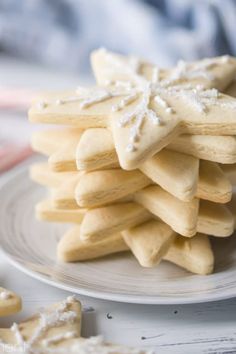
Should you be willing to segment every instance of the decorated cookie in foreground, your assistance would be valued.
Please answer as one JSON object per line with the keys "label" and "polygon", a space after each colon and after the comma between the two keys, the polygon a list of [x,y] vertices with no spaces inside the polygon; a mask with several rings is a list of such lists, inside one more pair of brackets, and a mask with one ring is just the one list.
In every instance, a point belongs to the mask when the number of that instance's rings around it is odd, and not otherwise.
{"label": "decorated cookie in foreground", "polygon": [[74,353],[78,354],[87,353],[96,354],[100,353],[113,354],[151,354],[151,352],[107,343],[100,336],[87,339],[80,337],[81,331],[81,307],[80,303],[74,296],[70,296],[65,300],[48,308],[19,324],[14,323],[10,329],[0,329],[0,348],[1,352],[9,352],[17,354],[21,353],[34,354],[67,354]]}
{"label": "decorated cookie in foreground", "polygon": [[10,329],[0,329],[0,348],[8,352],[19,353],[23,352],[26,353],[60,353],[61,346],[67,347],[73,338],[77,338],[80,337],[81,325],[81,306],[79,301],[72,296],[70,296],[64,301],[58,304],[56,304],[25,321],[18,324],[14,323]]}
{"label": "decorated cookie in foreground", "polygon": [[5,316],[11,315],[16,313],[20,311],[21,309],[22,304],[21,302],[21,298],[13,292],[8,290],[1,287],[0,288],[0,317]]}

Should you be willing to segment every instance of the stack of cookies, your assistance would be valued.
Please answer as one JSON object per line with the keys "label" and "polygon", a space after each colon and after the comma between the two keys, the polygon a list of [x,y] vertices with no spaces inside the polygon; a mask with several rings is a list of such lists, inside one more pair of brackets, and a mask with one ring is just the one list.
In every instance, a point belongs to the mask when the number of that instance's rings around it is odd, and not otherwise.
{"label": "stack of cookies", "polygon": [[66,262],[83,261],[119,252],[130,250],[142,267],[153,267],[164,259],[197,274],[210,274],[214,269],[214,256],[208,235],[221,238],[231,236],[234,230],[234,217],[227,203],[231,201],[236,158],[236,108],[235,89],[236,59],[226,56],[191,63],[179,62],[176,67],[165,70],[137,58],[120,56],[102,49],[92,52],[91,61],[97,85],[91,88],[79,87],[72,92],[46,93],[41,95],[29,111],[30,122],[56,124],[59,128],[40,131],[32,136],[33,149],[48,156],[48,162],[35,164],[31,169],[32,180],[49,188],[49,197],[36,205],[36,214],[39,219],[74,224],[58,243],[58,259]]}

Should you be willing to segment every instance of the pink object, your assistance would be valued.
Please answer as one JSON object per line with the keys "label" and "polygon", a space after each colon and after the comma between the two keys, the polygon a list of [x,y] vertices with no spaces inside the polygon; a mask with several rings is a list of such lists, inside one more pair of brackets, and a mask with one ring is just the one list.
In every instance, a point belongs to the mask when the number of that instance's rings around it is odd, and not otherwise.
{"label": "pink object", "polygon": [[30,146],[28,145],[23,145],[25,146],[20,145],[10,144],[10,143],[3,146],[0,146],[0,173],[6,172],[8,170],[12,168],[33,154],[33,152]]}
{"label": "pink object", "polygon": [[26,110],[32,103],[32,102],[36,95],[36,92],[32,91],[33,90],[10,88],[0,87],[0,109],[24,110]]}

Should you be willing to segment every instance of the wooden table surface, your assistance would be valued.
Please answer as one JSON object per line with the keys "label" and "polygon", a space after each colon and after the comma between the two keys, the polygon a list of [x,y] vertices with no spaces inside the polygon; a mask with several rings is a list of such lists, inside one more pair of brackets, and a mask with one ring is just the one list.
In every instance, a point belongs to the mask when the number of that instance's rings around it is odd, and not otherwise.
{"label": "wooden table surface", "polygon": [[[83,316],[83,336],[103,334],[107,340],[125,344],[150,348],[155,350],[155,353],[167,354],[178,353],[185,354],[202,353],[220,354],[227,353],[236,353],[236,299],[211,303],[190,305],[164,306],[149,306],[124,304],[98,300],[81,296],[84,311]],[[33,279],[17,270],[7,262],[4,256],[0,254],[0,285],[13,290],[22,295],[24,308],[21,314],[0,320],[1,327],[9,326],[13,322],[30,315],[42,307],[65,298],[68,294],[67,292],[57,289]],[[75,86],[78,82],[78,77],[70,75],[62,74],[30,65],[20,63],[0,57],[0,72],[1,84],[5,85],[40,89],[44,87],[67,87],[71,85]],[[2,127],[7,127],[9,122],[11,127],[19,126],[25,131],[24,139],[28,138],[31,130],[24,117],[19,118],[15,116],[0,112],[0,133],[4,133]],[[15,131],[15,135],[19,137],[19,132]]]}

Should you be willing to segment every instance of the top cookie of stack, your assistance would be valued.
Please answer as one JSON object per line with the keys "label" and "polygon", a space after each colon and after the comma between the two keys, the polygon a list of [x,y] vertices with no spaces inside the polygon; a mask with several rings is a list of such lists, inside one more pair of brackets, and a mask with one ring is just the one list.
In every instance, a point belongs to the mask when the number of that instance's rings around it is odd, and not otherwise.
{"label": "top cookie of stack", "polygon": [[[236,73],[236,59],[226,56],[204,60],[188,64],[181,61],[175,68],[164,70],[134,58],[120,56],[100,49],[92,54],[92,66],[98,85],[91,88],[78,88],[73,92],[43,94],[29,111],[29,117],[32,122],[50,123],[71,126],[59,130],[39,132],[33,136],[32,145],[38,151],[50,156],[47,166],[32,166],[31,175],[36,181],[54,189],[50,202],[38,205],[39,213],[43,219],[46,211],[51,212],[49,220],[70,221],[83,224],[72,233],[83,243],[94,245],[98,242],[107,242],[119,231],[119,238],[124,238],[122,249],[130,248],[143,266],[149,266],[159,262],[163,257],[198,273],[210,273],[213,265],[213,255],[207,237],[199,234],[194,236],[197,232],[222,237],[231,235],[234,227],[234,218],[224,204],[230,201],[232,194],[232,186],[218,163],[231,164],[236,162],[236,98],[222,93],[228,89]],[[201,267],[192,267],[184,261],[183,252],[186,256],[186,242],[191,246],[187,254],[191,258],[190,251],[204,249],[202,257],[197,251],[197,264],[205,264]],[[63,247],[59,248],[66,260],[80,260],[78,253],[73,252],[73,257],[65,256],[65,243],[62,242]]]}

